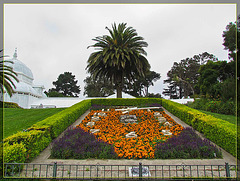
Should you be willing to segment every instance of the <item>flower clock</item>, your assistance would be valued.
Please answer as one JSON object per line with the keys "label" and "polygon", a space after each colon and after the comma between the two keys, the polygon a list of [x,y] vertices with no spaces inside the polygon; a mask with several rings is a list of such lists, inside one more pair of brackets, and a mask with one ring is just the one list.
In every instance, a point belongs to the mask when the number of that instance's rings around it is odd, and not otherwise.
{"label": "flower clock", "polygon": [[[127,112],[117,111],[115,109],[111,109],[107,111],[96,110],[92,110],[85,118],[77,127],[82,129],[86,132],[93,134],[97,139],[108,143],[114,146],[114,149],[117,154],[119,158],[135,159],[148,158],[154,158],[155,146],[159,143],[164,142],[171,137],[179,135],[183,128],[182,126],[178,124],[169,116],[163,111],[154,111],[138,109]],[[131,123],[121,122],[119,118],[123,115],[135,115],[136,121]],[[158,117],[156,117],[156,112],[159,112],[161,116],[165,118],[165,122],[159,121]],[[132,137],[125,136],[130,133],[136,135]],[[163,133],[165,132],[172,133],[167,135]],[[89,124],[90,121],[93,124]]]}

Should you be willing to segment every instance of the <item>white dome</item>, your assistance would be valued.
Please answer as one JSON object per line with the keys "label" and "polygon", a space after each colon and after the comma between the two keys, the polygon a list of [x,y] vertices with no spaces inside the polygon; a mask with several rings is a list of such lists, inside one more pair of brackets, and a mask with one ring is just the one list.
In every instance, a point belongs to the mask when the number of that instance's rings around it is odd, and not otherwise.
{"label": "white dome", "polygon": [[12,59],[9,60],[13,62],[13,64],[11,63],[6,63],[6,65],[13,67],[14,72],[19,73],[21,73],[32,80],[34,79],[33,76],[32,71],[23,63],[19,60],[17,58],[17,54],[16,49]]}
{"label": "white dome", "polygon": [[20,61],[16,59],[12,59],[13,63],[14,63],[13,66],[13,70],[18,73],[22,73],[29,78],[33,79],[33,75],[31,70],[23,63]]}
{"label": "white dome", "polygon": [[[29,108],[33,101],[43,98],[47,98],[47,97],[43,92],[44,86],[34,86],[33,83],[34,78],[33,77],[32,71],[23,63],[19,60],[17,58],[17,51],[16,49],[12,59],[8,59],[5,63],[6,66],[8,66],[12,67],[14,72],[17,73],[18,83],[15,79],[11,79],[14,84],[13,89],[15,93],[11,98],[6,92],[4,97],[4,101],[13,102],[18,103],[21,107],[25,108]],[[7,61],[11,61],[12,62],[7,62]]]}
{"label": "white dome", "polygon": [[14,58],[10,61],[13,61],[13,65],[11,66],[13,66],[13,70],[17,73],[22,73],[29,78],[33,80],[33,75],[31,70],[23,63],[19,60],[17,58],[13,57]]}

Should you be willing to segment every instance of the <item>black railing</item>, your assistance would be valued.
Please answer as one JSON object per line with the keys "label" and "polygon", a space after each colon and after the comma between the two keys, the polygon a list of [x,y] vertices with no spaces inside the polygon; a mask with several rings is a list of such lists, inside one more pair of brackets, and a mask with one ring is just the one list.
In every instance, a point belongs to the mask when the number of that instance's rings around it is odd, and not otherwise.
{"label": "black railing", "polygon": [[59,179],[80,179],[82,180],[87,179],[104,179],[119,180],[136,179],[140,180],[151,179],[165,179],[182,179],[199,178],[226,179],[235,180],[237,176],[237,171],[239,171],[239,167],[225,163],[225,165],[143,165],[141,162],[137,165],[99,165],[101,164],[93,165],[75,165],[57,164],[56,162],[52,164],[42,164],[20,163],[4,163],[4,178],[35,178],[50,179],[54,178]]}

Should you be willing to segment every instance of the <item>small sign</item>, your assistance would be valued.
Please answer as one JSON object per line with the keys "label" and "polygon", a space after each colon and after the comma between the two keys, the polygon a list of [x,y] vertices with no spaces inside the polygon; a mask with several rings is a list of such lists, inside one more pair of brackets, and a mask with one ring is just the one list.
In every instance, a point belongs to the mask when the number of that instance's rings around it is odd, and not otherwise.
{"label": "small sign", "polygon": [[[129,176],[132,177],[139,177],[139,167],[129,167]],[[145,177],[150,177],[151,175],[149,170],[148,167],[142,167],[142,176]]]}

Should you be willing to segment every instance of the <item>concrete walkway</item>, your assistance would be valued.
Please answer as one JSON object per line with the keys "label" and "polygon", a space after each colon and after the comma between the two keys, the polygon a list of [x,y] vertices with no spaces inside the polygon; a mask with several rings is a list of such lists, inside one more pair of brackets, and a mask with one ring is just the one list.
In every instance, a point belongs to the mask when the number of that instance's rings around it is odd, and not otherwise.
{"label": "concrete walkway", "polygon": [[[152,159],[154,160],[148,159],[140,159],[136,160],[120,159],[115,160],[111,159],[103,159],[105,160],[97,159],[87,159],[83,160],[67,159],[64,160],[60,159],[49,159],[50,155],[51,145],[51,143],[46,149],[41,152],[39,156],[34,159],[31,163],[41,163],[48,164],[56,162],[59,164],[69,164],[76,165],[74,164],[94,165],[98,164],[103,165],[136,165],[140,162],[144,165],[224,165],[226,161],[228,163],[231,165],[236,165],[237,159],[230,154],[224,150],[220,148],[222,152],[223,156],[223,159],[165,159]],[[191,127],[185,123],[178,118],[171,114],[171,113],[164,109],[166,113],[170,116],[179,124],[180,124],[184,127]],[[78,119],[69,127],[74,127],[77,125],[81,123],[81,122],[90,111],[88,110]],[[197,132],[201,137],[205,137],[203,135]],[[65,133],[62,133],[57,139],[61,137]]]}

